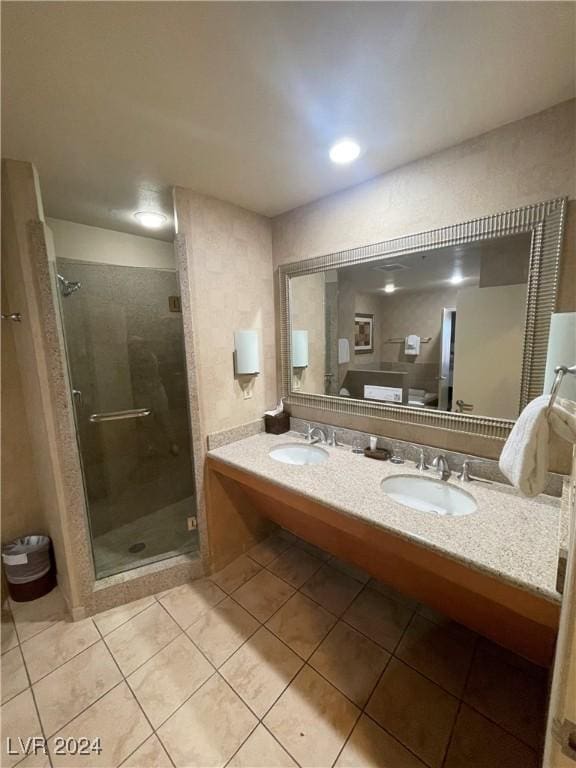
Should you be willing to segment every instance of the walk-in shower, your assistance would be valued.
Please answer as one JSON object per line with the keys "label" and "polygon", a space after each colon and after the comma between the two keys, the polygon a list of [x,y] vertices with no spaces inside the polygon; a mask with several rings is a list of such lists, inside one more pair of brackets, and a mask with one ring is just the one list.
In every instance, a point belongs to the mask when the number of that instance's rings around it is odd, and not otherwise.
{"label": "walk-in shower", "polygon": [[132,266],[59,257],[59,240],[55,237],[59,293],[78,442],[84,482],[97,579],[178,554],[197,553],[196,507],[188,409],[187,382],[177,270],[152,266]]}

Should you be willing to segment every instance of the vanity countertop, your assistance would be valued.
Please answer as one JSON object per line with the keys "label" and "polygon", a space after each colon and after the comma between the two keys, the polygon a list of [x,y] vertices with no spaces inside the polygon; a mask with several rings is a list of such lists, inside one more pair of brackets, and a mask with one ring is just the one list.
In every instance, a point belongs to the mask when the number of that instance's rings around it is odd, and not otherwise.
{"label": "vanity countertop", "polygon": [[[458,517],[438,517],[403,506],[386,495],[379,485],[383,479],[394,474],[420,474],[412,462],[396,465],[352,453],[349,446],[335,447],[323,446],[331,456],[324,464],[297,466],[278,462],[267,454],[274,445],[292,442],[304,443],[303,437],[295,433],[276,435],[262,433],[209,451],[210,457],[331,507],[436,551],[554,601],[561,600],[556,588],[556,578],[560,538],[560,499],[543,495],[530,499],[521,496],[516,489],[502,484],[474,481],[466,484],[465,489],[475,497],[479,509],[471,515]],[[461,485],[456,479],[452,478],[447,482]]]}

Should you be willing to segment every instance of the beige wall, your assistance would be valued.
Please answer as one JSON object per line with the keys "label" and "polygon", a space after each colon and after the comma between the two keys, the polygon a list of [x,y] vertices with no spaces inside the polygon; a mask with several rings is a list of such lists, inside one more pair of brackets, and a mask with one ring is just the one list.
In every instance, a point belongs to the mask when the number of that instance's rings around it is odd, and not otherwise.
{"label": "beige wall", "polygon": [[12,326],[15,353],[20,374],[31,452],[27,463],[35,475],[47,530],[54,543],[59,583],[72,611],[80,606],[80,585],[76,577],[78,563],[88,561],[88,541],[85,533],[75,541],[69,516],[75,515],[80,529],[85,523],[78,457],[73,436],[70,396],[66,389],[61,343],[52,298],[52,285],[46,255],[48,244],[37,177],[32,164],[5,160],[2,167],[2,275],[8,301],[11,307],[22,313],[22,322]]}
{"label": "beige wall", "polygon": [[461,222],[504,210],[566,195],[576,198],[575,158],[575,101],[571,100],[531,117],[504,126],[467,142],[404,166],[357,186],[280,215],[273,220],[274,265],[287,263]]}
{"label": "beige wall", "polygon": [[[399,293],[381,297],[381,323],[380,327],[381,345],[381,360],[389,362],[411,362],[415,364],[439,364],[440,351],[441,313],[443,308],[455,307],[458,290],[454,288],[412,292],[405,294]],[[403,343],[386,343],[387,338],[405,338],[409,333],[431,338],[430,342],[421,343],[419,356],[405,356]]]}
{"label": "beige wall", "polygon": [[310,393],[325,393],[326,336],[325,307],[325,273],[319,272],[308,275],[300,276],[291,281],[290,287],[291,297],[291,318],[293,330],[307,330],[309,346],[309,367],[299,370],[295,370],[293,379],[294,387]]}
{"label": "beige wall", "polygon": [[[179,233],[186,237],[191,289],[191,305],[194,323],[196,357],[202,427],[205,434],[238,426],[262,417],[263,413],[276,402],[275,321],[271,237],[271,225],[269,219],[230,204],[177,187],[175,191],[175,202]],[[252,398],[244,399],[241,382],[235,379],[233,365],[234,331],[255,329],[259,332],[261,348],[261,371],[253,380]]]}
{"label": "beige wall", "polygon": [[[571,100],[538,114],[508,125],[380,176],[370,181],[280,215],[273,220],[273,250],[275,266],[466,221],[493,213],[562,196],[576,197],[575,153],[576,147],[576,100]],[[369,419],[369,431],[455,450],[466,450],[479,456],[498,457],[502,442],[425,427],[404,425],[379,419]],[[569,204],[567,231],[562,262],[558,307],[561,312],[576,308],[575,276],[576,258],[573,233],[576,226],[576,203]],[[333,422],[342,426],[363,427],[360,420],[353,416],[340,417],[320,411],[298,408],[293,413],[299,417]],[[569,471],[569,454],[566,443],[552,450],[551,467],[559,471]]]}
{"label": "beige wall", "polygon": [[[24,395],[17,357],[12,323],[3,322],[1,326],[1,355],[2,377],[1,404],[1,471],[2,543],[21,535],[47,531],[47,526],[40,498],[37,476],[26,415]],[[2,312],[8,312],[18,308],[11,307],[5,294],[4,280],[2,290]]]}
{"label": "beige wall", "polygon": [[80,261],[118,265],[175,269],[174,247],[172,243],[158,240],[151,237],[139,236],[48,217],[47,223],[52,230],[57,257]]}

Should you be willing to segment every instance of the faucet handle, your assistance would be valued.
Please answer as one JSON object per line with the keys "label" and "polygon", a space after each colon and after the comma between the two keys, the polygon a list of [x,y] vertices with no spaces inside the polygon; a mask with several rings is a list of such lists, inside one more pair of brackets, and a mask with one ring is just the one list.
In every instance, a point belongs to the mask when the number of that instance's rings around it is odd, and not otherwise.
{"label": "faucet handle", "polygon": [[457,477],[459,481],[466,482],[470,482],[474,480],[474,478],[470,476],[469,472],[471,464],[476,463],[486,463],[480,459],[475,459],[467,458],[463,463],[460,472]]}
{"label": "faucet handle", "polygon": [[335,429],[332,429],[328,440],[328,445],[332,447],[336,447],[340,445],[338,442],[337,438],[337,434]]}
{"label": "faucet handle", "polygon": [[429,466],[426,462],[426,458],[424,448],[419,448],[419,459],[415,466],[418,471],[425,471],[429,470]]}
{"label": "faucet handle", "polygon": [[311,424],[306,422],[305,426],[306,434],[305,436],[307,441],[310,441],[311,439],[312,432],[313,428]]}

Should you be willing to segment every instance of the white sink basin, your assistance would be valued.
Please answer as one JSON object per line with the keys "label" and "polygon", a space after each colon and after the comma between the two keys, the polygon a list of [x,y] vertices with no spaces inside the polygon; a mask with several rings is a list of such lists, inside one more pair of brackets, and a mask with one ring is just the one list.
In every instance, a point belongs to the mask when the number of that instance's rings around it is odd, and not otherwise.
{"label": "white sink basin", "polygon": [[329,457],[329,453],[321,447],[314,445],[292,443],[276,445],[269,452],[270,457],[277,461],[288,464],[297,465],[312,465],[324,463]]}
{"label": "white sink basin", "polygon": [[402,475],[394,475],[383,480],[381,486],[384,492],[393,499],[403,505],[419,511],[427,512],[441,516],[462,516],[470,514],[476,511],[478,505],[472,495],[462,489],[443,481],[424,476]]}

